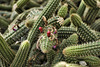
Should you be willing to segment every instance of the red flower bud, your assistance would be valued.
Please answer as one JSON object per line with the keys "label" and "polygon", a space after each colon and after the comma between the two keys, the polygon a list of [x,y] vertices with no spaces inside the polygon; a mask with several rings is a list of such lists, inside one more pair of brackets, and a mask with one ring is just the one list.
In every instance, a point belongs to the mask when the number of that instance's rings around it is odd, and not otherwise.
{"label": "red flower bud", "polygon": [[49,30],[47,33],[48,38],[49,36],[50,38],[51,33]]}
{"label": "red flower bud", "polygon": [[39,27],[40,32],[42,33],[43,32],[43,28],[41,27]]}

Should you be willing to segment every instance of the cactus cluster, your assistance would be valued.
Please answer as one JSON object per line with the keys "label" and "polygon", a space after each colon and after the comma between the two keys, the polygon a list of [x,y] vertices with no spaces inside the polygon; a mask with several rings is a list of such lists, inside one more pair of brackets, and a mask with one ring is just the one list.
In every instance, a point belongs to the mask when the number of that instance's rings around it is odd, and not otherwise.
{"label": "cactus cluster", "polygon": [[100,67],[100,0],[0,0],[0,67]]}

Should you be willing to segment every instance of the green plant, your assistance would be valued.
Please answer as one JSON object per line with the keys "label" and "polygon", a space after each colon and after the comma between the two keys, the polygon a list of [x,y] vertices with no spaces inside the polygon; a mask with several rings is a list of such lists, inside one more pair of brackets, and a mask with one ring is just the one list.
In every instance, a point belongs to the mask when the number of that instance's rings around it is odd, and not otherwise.
{"label": "green plant", "polygon": [[22,67],[22,66],[25,61],[27,57],[28,52],[30,47],[30,44],[28,40],[26,40],[22,42],[18,51],[13,61],[10,66],[11,67]]}

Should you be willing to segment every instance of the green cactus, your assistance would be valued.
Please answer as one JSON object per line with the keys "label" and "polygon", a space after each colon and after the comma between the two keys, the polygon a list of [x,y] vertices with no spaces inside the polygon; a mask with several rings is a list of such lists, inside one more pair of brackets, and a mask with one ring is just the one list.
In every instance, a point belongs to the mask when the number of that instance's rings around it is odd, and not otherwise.
{"label": "green cactus", "polygon": [[[32,47],[29,54],[28,58],[26,62],[27,63],[26,66],[30,66],[32,64],[29,64],[33,62],[33,63],[39,62],[37,63],[41,62],[37,60],[41,57],[37,57],[40,55],[38,54],[41,54],[40,50],[36,49],[36,42]],[[34,62],[34,61],[35,61],[36,62]]]}
{"label": "green cactus", "polygon": [[7,43],[4,39],[2,35],[0,33],[0,58],[1,58],[9,64],[11,64],[12,60],[13,61],[15,54],[15,52],[9,47]]}
{"label": "green cactus", "polygon": [[92,56],[90,55],[95,56],[99,56],[100,54],[99,45],[100,47],[100,40],[97,41],[93,42],[91,42],[87,43],[75,46],[66,47],[63,51],[63,54],[68,57],[76,57],[77,58],[81,57]]}
{"label": "green cactus", "polygon": [[5,31],[7,29],[9,24],[8,25],[8,21],[7,23],[4,19],[0,18],[0,28],[3,28]]}
{"label": "green cactus", "polygon": [[57,36],[58,34],[57,38],[65,38],[63,39],[67,38],[66,39],[71,35],[74,33],[76,33],[76,29],[72,27],[66,27],[62,26],[59,30],[58,28]]}
{"label": "green cactus", "polygon": [[71,18],[66,18],[63,23],[62,26],[67,26],[71,24],[70,19]]}
{"label": "green cactus", "polygon": [[70,0],[66,0],[67,4],[71,6],[73,8],[77,10],[77,8],[78,8],[74,2]]}
{"label": "green cactus", "polygon": [[30,1],[31,0],[19,0],[14,4],[13,9],[14,10],[15,10],[19,13],[23,12],[22,9],[22,7]]}
{"label": "green cactus", "polygon": [[84,5],[83,0],[81,0],[81,2],[77,11],[77,13],[81,18],[83,16],[86,6]]}
{"label": "green cactus", "polygon": [[[72,34],[68,39],[64,39],[60,45],[59,44],[60,50],[55,57],[52,63],[52,66],[55,66],[53,65],[57,63],[57,62],[65,60],[64,55],[63,56],[62,51],[65,47],[73,45],[78,43],[78,38],[77,34]],[[65,59],[68,61],[69,59],[70,61],[70,58],[67,58]],[[71,60],[72,61],[73,61],[75,60]],[[76,59],[75,61],[76,62]],[[68,60],[67,60],[67,59],[68,59]]]}
{"label": "green cactus", "polygon": [[46,33],[40,37],[42,37],[42,39],[40,41],[40,48],[43,53],[48,53],[51,49],[52,51],[52,47],[56,44],[56,41],[52,40],[49,39],[49,36],[48,38],[46,34],[48,33]]}
{"label": "green cactus", "polygon": [[89,8],[88,12],[83,13],[85,14],[84,18],[83,18],[86,23],[86,24],[90,25],[95,22],[95,20],[98,15],[99,9],[97,8]]}
{"label": "green cactus", "polygon": [[48,21],[48,25],[50,25],[50,24],[57,28],[58,30],[61,26],[63,24],[59,22],[59,19],[61,18],[63,21],[63,18],[57,16],[55,16],[51,17],[50,19],[48,19],[47,23]]}
{"label": "green cactus", "polygon": [[76,9],[72,8],[71,8],[69,12],[70,16],[72,13],[76,13]]}
{"label": "green cactus", "polygon": [[98,20],[94,20],[96,21],[92,24],[90,26],[91,29],[98,31],[100,30],[100,19],[96,19]]}
{"label": "green cactus", "polygon": [[93,8],[100,8],[100,5],[99,7],[98,2],[100,2],[100,0],[83,0],[85,5],[90,7]]}
{"label": "green cactus", "polygon": [[57,53],[53,50],[52,50],[48,52],[47,55],[47,61],[51,64],[54,59],[54,58],[56,54]]}
{"label": "green cactus", "polygon": [[76,26],[77,26],[77,34],[81,37],[83,41],[87,42],[94,41],[98,40],[98,39],[97,35],[93,32],[91,30],[85,23],[84,24],[81,18],[78,14],[73,14],[69,17],[71,18],[71,22]]}
{"label": "green cactus", "polygon": [[60,9],[58,11],[58,15],[61,17],[65,18],[67,14],[68,10],[68,6],[69,5],[65,4],[63,5],[62,5]]}
{"label": "green cactus", "polygon": [[28,52],[30,47],[30,44],[28,40],[26,40],[22,42],[18,51],[13,61],[10,66],[11,67],[22,67],[22,66],[25,61],[27,57]]}
{"label": "green cactus", "polygon": [[21,39],[21,37],[28,33],[29,29],[24,25],[22,25],[19,29],[15,31],[8,34],[4,37],[7,43],[10,45]]}
{"label": "green cactus", "polygon": [[0,10],[4,10],[11,11],[12,8],[11,5],[8,5],[0,4]]}
{"label": "green cactus", "polygon": [[34,42],[35,41],[35,37],[39,36],[38,35],[37,33],[39,33],[38,27],[39,28],[41,25],[43,27],[44,26],[43,17],[44,15],[47,19],[47,21],[49,17],[50,18],[51,17],[53,13],[56,9],[59,4],[60,0],[49,0],[48,4],[46,6],[43,11],[39,16],[36,22],[33,26],[28,35],[28,38],[26,38],[30,41],[31,45],[33,41]]}
{"label": "green cactus", "polygon": [[9,63],[8,65],[4,60],[0,58],[0,67],[9,67]]}
{"label": "green cactus", "polygon": [[78,60],[85,61],[89,67],[96,67],[100,66],[100,58],[99,58],[95,56],[88,56],[81,58]]}

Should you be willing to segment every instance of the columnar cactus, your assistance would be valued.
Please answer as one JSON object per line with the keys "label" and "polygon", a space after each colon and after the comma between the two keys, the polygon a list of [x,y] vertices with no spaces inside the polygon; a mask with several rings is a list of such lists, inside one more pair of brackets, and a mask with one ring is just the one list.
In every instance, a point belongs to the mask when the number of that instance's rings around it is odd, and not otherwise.
{"label": "columnar cactus", "polygon": [[25,25],[22,25],[20,29],[19,27],[19,29],[15,31],[10,33],[6,36],[5,37],[6,42],[10,45],[21,39],[21,37],[25,35],[25,33],[26,35],[29,30]]}
{"label": "columnar cactus", "polygon": [[98,15],[99,9],[97,8],[89,8],[88,12],[83,13],[85,14],[84,18],[83,18],[86,24],[90,25],[95,22],[95,20]]}
{"label": "columnar cactus", "polygon": [[77,27],[77,34],[81,37],[83,41],[87,42],[94,41],[98,40],[98,39],[97,35],[93,32],[91,30],[85,23],[84,24],[81,18],[78,14],[73,14],[69,17],[71,18],[71,22]]}
{"label": "columnar cactus", "polygon": [[61,7],[58,12],[58,14],[59,16],[64,18],[67,14],[68,10],[68,6],[69,5],[65,4],[62,6]]}
{"label": "columnar cactus", "polygon": [[44,27],[43,17],[44,15],[47,19],[52,16],[53,13],[56,9],[59,4],[60,0],[49,0],[48,4],[46,6],[43,11],[39,16],[36,22],[33,26],[28,35],[28,38],[26,38],[30,41],[31,45],[33,41],[34,42],[36,36],[38,36],[37,33],[39,33],[38,27],[39,29],[40,26]]}
{"label": "columnar cactus", "polygon": [[100,5],[97,4],[100,4],[100,0],[82,0],[85,2],[83,3],[92,8],[100,8]]}
{"label": "columnar cactus", "polygon": [[15,56],[15,52],[9,47],[7,42],[6,42],[1,34],[0,35],[0,58],[1,58],[9,64],[11,64]]}
{"label": "columnar cactus", "polygon": [[79,60],[84,61],[85,61],[89,67],[96,67],[100,66],[100,58],[95,56],[88,56],[84,57]]}
{"label": "columnar cactus", "polygon": [[92,29],[98,31],[100,30],[100,19],[98,19],[94,22],[96,23],[91,24],[90,27]]}
{"label": "columnar cactus", "polygon": [[72,27],[63,27],[65,26],[61,27],[62,28],[58,29],[58,34],[57,38],[65,38],[63,39],[67,38],[66,39],[71,35],[74,33],[76,33],[76,29]]}
{"label": "columnar cactus", "polygon": [[87,44],[82,44],[80,45],[67,47],[63,50],[63,54],[66,56],[79,58],[80,57],[84,57],[93,55],[91,56],[99,56],[100,54],[100,49],[99,48],[100,44],[100,40],[98,40],[98,41],[86,43]]}
{"label": "columnar cactus", "polygon": [[22,42],[18,51],[13,61],[10,66],[11,67],[22,67],[22,66],[25,61],[27,57],[28,52],[30,47],[30,44],[28,40],[26,40]]}
{"label": "columnar cactus", "polygon": [[13,9],[14,11],[15,9],[18,13],[22,13],[22,7],[30,1],[28,0],[19,0],[14,4]]}
{"label": "columnar cactus", "polygon": [[77,11],[77,14],[82,17],[84,13],[86,6],[85,4],[84,6],[83,0],[81,0],[81,2]]}
{"label": "columnar cactus", "polygon": [[[65,60],[64,55],[63,56],[62,51],[65,47],[73,45],[78,43],[78,38],[77,34],[72,34],[68,39],[64,39],[60,45],[59,48],[60,46],[60,51],[59,52],[55,57],[52,63],[52,66],[55,66],[53,65],[57,63],[57,62]],[[66,59],[68,59],[67,57]],[[70,61],[70,58],[69,59]],[[73,61],[73,60],[72,59],[72,61]]]}

